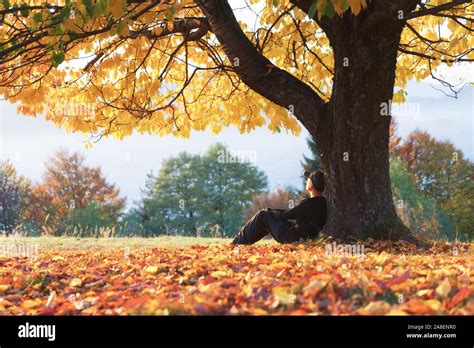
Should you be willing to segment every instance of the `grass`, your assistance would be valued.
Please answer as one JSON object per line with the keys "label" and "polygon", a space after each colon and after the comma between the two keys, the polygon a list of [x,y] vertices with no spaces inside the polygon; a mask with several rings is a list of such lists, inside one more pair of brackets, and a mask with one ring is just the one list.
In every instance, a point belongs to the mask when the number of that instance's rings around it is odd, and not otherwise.
{"label": "grass", "polygon": [[[17,245],[34,247],[40,250],[82,249],[88,249],[103,248],[107,249],[120,248],[158,247],[173,248],[179,248],[197,245],[209,245],[214,244],[218,245],[231,243],[232,239],[228,238],[195,237],[187,236],[161,236],[149,238],[137,237],[94,238],[57,237],[53,236],[30,237],[20,236],[0,236],[0,247],[3,245]],[[276,242],[270,239],[266,239],[258,243],[265,244],[276,244]]]}
{"label": "grass", "polygon": [[213,238],[199,237],[173,236],[162,236],[150,238],[134,237],[100,238],[85,238],[63,237],[47,236],[35,237],[13,236],[8,237],[4,236],[0,236],[0,245],[15,244],[30,246],[35,246],[39,249],[68,249],[72,248],[76,249],[105,248],[142,247],[168,247],[172,248],[181,247],[186,247],[196,245],[227,244],[233,240],[229,238]]}

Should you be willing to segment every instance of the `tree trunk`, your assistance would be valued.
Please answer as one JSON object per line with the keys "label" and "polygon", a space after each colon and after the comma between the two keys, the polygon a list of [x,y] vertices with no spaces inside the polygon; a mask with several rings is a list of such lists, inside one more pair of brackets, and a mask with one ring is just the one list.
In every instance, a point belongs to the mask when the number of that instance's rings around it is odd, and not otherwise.
{"label": "tree trunk", "polygon": [[334,51],[335,71],[332,96],[325,111],[325,126],[310,131],[322,154],[321,159],[327,182],[325,195],[328,200],[328,220],[324,230],[327,234],[343,239],[351,235],[357,238],[400,239],[414,240],[409,231],[397,216],[392,199],[389,171],[389,142],[390,114],[388,109],[394,88],[397,49],[402,26],[393,26],[384,30],[359,28],[358,17],[346,16],[331,27],[330,41]]}

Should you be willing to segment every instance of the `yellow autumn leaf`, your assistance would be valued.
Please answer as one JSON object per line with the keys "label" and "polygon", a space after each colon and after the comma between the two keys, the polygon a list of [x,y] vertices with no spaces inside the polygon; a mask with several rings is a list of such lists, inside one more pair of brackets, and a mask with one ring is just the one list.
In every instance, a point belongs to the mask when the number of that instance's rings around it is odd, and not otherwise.
{"label": "yellow autumn leaf", "polygon": [[417,291],[416,295],[420,297],[424,296],[432,292],[432,289],[423,289],[418,291]]}
{"label": "yellow autumn leaf", "polygon": [[342,1],[338,0],[333,3],[335,10],[336,13],[340,15],[341,13],[342,15],[343,11]]}
{"label": "yellow autumn leaf", "polygon": [[149,267],[145,268],[145,273],[153,275],[157,273],[158,271],[158,267],[156,266],[147,266]]}
{"label": "yellow autumn leaf", "polygon": [[82,285],[82,280],[78,278],[73,278],[70,283],[70,286],[73,287],[78,287]]}
{"label": "yellow autumn leaf", "polygon": [[440,310],[442,306],[441,302],[435,299],[430,299],[432,300],[426,300],[425,303],[427,305],[433,309],[434,311],[438,311]]}
{"label": "yellow autumn leaf", "polygon": [[266,310],[259,308],[255,308],[251,310],[250,314],[253,315],[268,315],[268,312]]}
{"label": "yellow autumn leaf", "polygon": [[393,308],[385,315],[396,316],[406,316],[409,314],[404,311],[400,309],[394,308]]}
{"label": "yellow autumn leaf", "polygon": [[161,26],[157,26],[152,30],[153,32],[153,34],[157,35],[157,36],[161,34],[163,32],[163,28]]}
{"label": "yellow autumn leaf", "polygon": [[361,1],[359,0],[348,0],[351,8],[351,10],[354,15],[358,15],[360,12],[362,7],[361,5]]}
{"label": "yellow autumn leaf", "polygon": [[227,272],[226,271],[216,270],[218,271],[213,271],[210,275],[215,278],[219,278],[227,275]]}
{"label": "yellow autumn leaf", "polygon": [[250,263],[254,264],[258,263],[258,262],[261,257],[258,255],[253,255],[251,256],[246,260]]}
{"label": "yellow autumn leaf", "polygon": [[304,288],[304,291],[306,291],[313,290],[311,291],[317,292],[321,290],[327,285],[327,281],[321,280],[314,280],[308,285]]}
{"label": "yellow autumn leaf", "polygon": [[11,286],[8,284],[0,284],[0,293],[4,292],[10,289]]}
{"label": "yellow autumn leaf", "polygon": [[272,289],[272,292],[276,300],[283,304],[288,304],[293,303],[295,299],[295,295],[292,293],[291,288],[290,286],[277,286]]}
{"label": "yellow autumn leaf", "polygon": [[384,301],[373,301],[375,302],[371,302],[366,306],[358,311],[359,314],[366,315],[383,315],[387,313],[390,309],[390,304]]}
{"label": "yellow autumn leaf", "polygon": [[168,267],[165,263],[159,263],[155,265],[151,265],[145,268],[144,271],[146,274],[150,274],[152,275],[156,274],[160,272],[166,271]]}
{"label": "yellow autumn leaf", "polygon": [[437,294],[441,296],[442,297],[446,297],[449,293],[451,290],[451,286],[448,280],[449,279],[444,279],[438,286],[435,290]]}
{"label": "yellow autumn leaf", "polygon": [[26,309],[30,309],[35,307],[39,305],[39,303],[40,299],[33,300],[29,299],[27,300],[26,300],[22,303],[22,307]]}

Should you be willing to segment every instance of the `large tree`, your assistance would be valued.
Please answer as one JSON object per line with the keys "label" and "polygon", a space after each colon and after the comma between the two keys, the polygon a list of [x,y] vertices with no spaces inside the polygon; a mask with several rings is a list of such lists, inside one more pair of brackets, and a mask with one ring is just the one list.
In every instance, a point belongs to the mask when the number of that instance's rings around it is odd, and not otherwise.
{"label": "large tree", "polygon": [[237,21],[236,12],[247,2],[235,1],[235,10],[227,0],[182,0],[178,1],[142,0],[68,0],[50,3],[39,0],[28,2],[2,0],[0,38],[0,93],[12,102],[21,103],[20,112],[33,115],[45,112],[46,118],[73,130],[96,133],[99,137],[112,134],[121,138],[136,131],[189,136],[191,130],[211,129],[216,132],[229,125],[236,125],[242,131],[249,131],[268,122],[268,127],[275,131],[286,128],[298,134],[301,125],[309,131],[322,155],[322,164],[327,176],[327,192],[330,208],[326,232],[339,237],[348,235],[411,239],[410,234],[396,215],[390,187],[388,152],[391,101],[395,86],[402,89],[411,78],[422,79],[435,74],[440,65],[474,60],[472,4],[470,0],[252,0],[249,5],[259,20]]}

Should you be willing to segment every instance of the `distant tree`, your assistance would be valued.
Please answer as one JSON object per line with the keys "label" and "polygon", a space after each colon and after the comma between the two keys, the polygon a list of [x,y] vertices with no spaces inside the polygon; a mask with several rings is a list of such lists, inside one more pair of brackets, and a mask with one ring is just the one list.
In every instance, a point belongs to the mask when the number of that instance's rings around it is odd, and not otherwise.
{"label": "distant tree", "polygon": [[447,213],[441,209],[439,205],[428,197],[419,189],[407,170],[404,162],[393,157],[390,163],[390,172],[393,197],[398,216],[402,219],[406,226],[410,228],[412,232],[426,239],[445,239],[453,240],[452,232],[453,224]]}
{"label": "distant tree", "polygon": [[284,210],[292,208],[297,205],[302,198],[301,192],[299,192],[296,188],[287,186],[289,187],[280,187],[272,191],[267,191],[254,195],[252,199],[252,203],[250,207],[247,211],[245,217],[247,220],[260,210],[267,208],[282,209]]}
{"label": "distant tree", "polygon": [[402,139],[400,135],[398,133],[398,125],[394,118],[391,119],[391,120],[389,132],[389,143],[390,161],[395,154],[396,157],[396,152],[400,150],[399,149],[401,145]]}
{"label": "distant tree", "polygon": [[218,143],[208,149],[206,153],[201,159],[200,176],[203,180],[203,198],[202,202],[206,202],[201,207],[202,221],[202,225],[206,232],[210,231],[214,235],[233,235],[240,227],[243,222],[244,212],[250,206],[252,198],[255,194],[263,191],[267,186],[267,176],[250,162],[255,159],[248,153],[234,153],[224,145]]}
{"label": "distant tree", "polygon": [[183,234],[193,235],[198,226],[198,221],[197,212],[202,204],[201,199],[203,195],[199,168],[200,162],[200,156],[183,152],[177,156],[168,159],[164,161],[156,178],[149,174],[143,191],[142,208],[142,213],[144,220],[144,228],[154,234]]}
{"label": "distant tree", "polygon": [[104,214],[104,209],[95,201],[90,201],[85,207],[81,207],[75,210],[74,214],[69,214],[63,223],[67,226],[80,227],[78,228],[82,229],[86,232],[81,235],[90,235],[96,230],[100,228],[113,228],[117,223],[117,217],[112,214]]}
{"label": "distant tree", "polygon": [[397,157],[405,161],[409,172],[415,180],[420,190],[423,190],[427,195],[441,204],[445,204],[456,190],[467,184],[472,183],[471,179],[474,167],[474,164],[465,158],[461,150],[456,148],[453,144],[448,141],[439,141],[432,137],[427,132],[416,130],[410,134],[402,145],[395,152]]}
{"label": "distant tree", "polygon": [[472,186],[472,182],[468,185],[464,185],[458,188],[458,190],[452,194],[450,198],[444,206],[444,210],[448,213],[455,223],[454,229],[451,236],[458,240],[469,241],[474,240],[474,190]]}
{"label": "distant tree", "polygon": [[100,221],[112,223],[116,222],[124,207],[125,200],[119,196],[119,190],[112,184],[108,183],[99,167],[94,168],[85,165],[83,156],[76,153],[70,154],[65,150],[60,150],[48,161],[42,184],[34,190],[35,194],[33,205],[30,210],[30,214],[37,219],[37,224],[44,224],[50,234],[61,235],[83,222],[87,215],[91,216],[93,209],[96,216],[100,214]]}
{"label": "distant tree", "polygon": [[29,193],[31,184],[26,178],[18,174],[12,164],[6,161],[0,161],[0,232],[11,233],[16,226],[21,223],[21,220],[24,209],[29,205]]}
{"label": "distant tree", "polygon": [[144,228],[144,223],[142,211],[139,207],[134,207],[128,211],[123,214],[121,218],[118,226],[116,236],[147,236],[154,235],[149,231]]}
{"label": "distant tree", "polygon": [[53,223],[54,217],[58,216],[58,209],[57,205],[53,204],[50,193],[46,190],[45,185],[37,184],[32,186],[30,198],[30,203],[26,208],[24,212],[24,218],[31,224],[33,229],[39,234],[54,234],[54,230],[55,224]]}
{"label": "distant tree", "polygon": [[316,142],[311,138],[309,137],[305,140],[307,141],[307,145],[310,151],[310,155],[309,156],[303,155],[303,159],[302,164],[304,170],[314,171],[318,169],[321,169],[321,157],[320,152],[317,147]]}
{"label": "distant tree", "polygon": [[404,142],[394,150],[394,155],[406,163],[407,171],[416,184],[419,190],[445,210],[454,219],[456,232],[464,238],[472,239],[474,235],[472,227],[474,223],[474,193],[474,164],[464,157],[463,152],[448,141],[439,141],[432,137],[426,132],[416,130],[410,134]]}
{"label": "distant tree", "polygon": [[140,204],[140,209],[144,222],[144,229],[155,234],[175,234],[208,236],[219,234],[223,236],[233,234],[242,222],[245,209],[249,206],[253,195],[265,189],[267,184],[266,176],[253,165],[234,156],[224,145],[217,144],[211,147],[203,156],[181,153],[176,157],[165,160],[156,178],[150,175],[143,191],[143,198]]}
{"label": "distant tree", "polygon": [[[306,138],[307,145],[310,151],[310,155],[308,156],[307,156],[303,154],[303,161],[301,162],[302,168],[303,166],[303,171],[314,171],[320,169],[322,169],[320,152],[315,141],[310,137]],[[305,179],[303,175],[302,177],[303,187],[305,187],[306,181],[306,177]]]}

